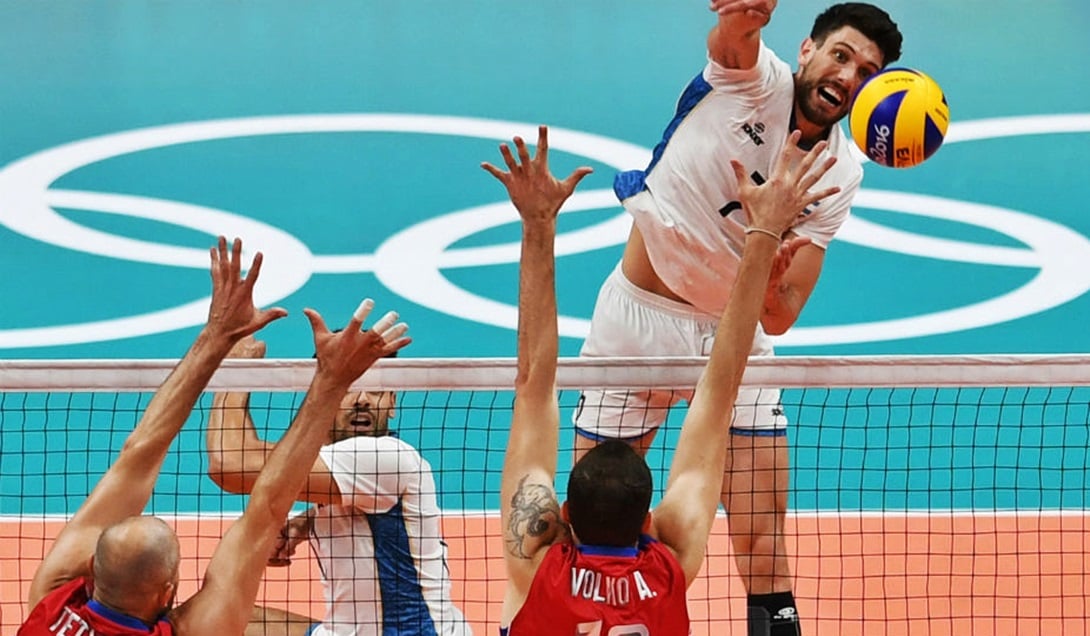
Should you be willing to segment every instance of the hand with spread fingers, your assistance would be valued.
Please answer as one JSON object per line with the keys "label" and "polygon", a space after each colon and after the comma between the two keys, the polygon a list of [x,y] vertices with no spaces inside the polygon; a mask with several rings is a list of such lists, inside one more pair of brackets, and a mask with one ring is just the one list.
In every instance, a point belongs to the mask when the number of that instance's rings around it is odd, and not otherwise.
{"label": "hand with spread fingers", "polygon": [[749,219],[749,227],[781,237],[800,213],[813,204],[840,191],[838,185],[815,191],[810,190],[836,162],[836,156],[824,154],[828,144],[824,141],[818,142],[810,151],[802,151],[798,146],[800,134],[797,130],[791,133],[785,146],[777,158],[770,174],[764,183],[758,185],[749,177],[745,168],[739,161],[732,159],[731,164],[738,183],[740,199]]}
{"label": "hand with spread fingers", "polygon": [[233,342],[256,332],[271,322],[287,315],[287,311],[279,307],[263,310],[257,308],[253,302],[253,288],[259,276],[264,256],[259,252],[254,256],[252,264],[244,278],[241,274],[242,254],[242,241],[236,238],[228,252],[226,237],[220,236],[216,247],[210,248],[213,289],[207,326],[208,331],[222,336]]}
{"label": "hand with spread fingers", "polygon": [[331,332],[318,312],[312,309],[303,310],[312,325],[317,361],[317,374],[347,388],[356,379],[378,359],[392,355],[412,341],[404,335],[408,329],[406,323],[398,322],[398,313],[389,311],[368,330],[360,330],[374,306],[374,300],[365,299],[359,306],[344,329],[336,333]]}
{"label": "hand with spread fingers", "polygon": [[563,180],[556,179],[550,171],[548,163],[548,129],[543,124],[539,129],[536,155],[531,157],[523,139],[519,136],[513,139],[518,158],[514,157],[506,143],[500,145],[500,151],[509,172],[505,172],[485,161],[480,165],[506,187],[510,198],[523,220],[528,222],[555,219],[563,202],[572,195],[578,183],[593,170],[588,167],[579,167]]}

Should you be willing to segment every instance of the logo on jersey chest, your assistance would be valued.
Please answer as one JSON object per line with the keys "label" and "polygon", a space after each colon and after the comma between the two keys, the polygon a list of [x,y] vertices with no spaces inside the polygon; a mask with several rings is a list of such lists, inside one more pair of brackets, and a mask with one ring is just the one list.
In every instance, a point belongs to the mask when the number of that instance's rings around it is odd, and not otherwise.
{"label": "logo on jersey chest", "polygon": [[764,140],[761,135],[765,130],[765,125],[761,122],[757,122],[751,125],[748,121],[742,124],[742,129],[757,146],[764,144]]}

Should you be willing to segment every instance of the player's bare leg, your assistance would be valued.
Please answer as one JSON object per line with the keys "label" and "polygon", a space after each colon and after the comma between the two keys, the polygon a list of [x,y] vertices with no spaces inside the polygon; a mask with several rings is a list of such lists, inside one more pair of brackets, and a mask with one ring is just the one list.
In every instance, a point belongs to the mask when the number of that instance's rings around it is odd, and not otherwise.
{"label": "player's bare leg", "polygon": [[[730,458],[723,482],[722,501],[729,514],[728,523],[737,566],[748,595],[747,603],[751,633],[774,636],[798,634],[798,618],[792,593],[792,582],[784,529],[786,514],[789,470],[787,440],[785,436],[761,436],[734,434],[731,438]],[[759,624],[765,627],[753,632]]]}

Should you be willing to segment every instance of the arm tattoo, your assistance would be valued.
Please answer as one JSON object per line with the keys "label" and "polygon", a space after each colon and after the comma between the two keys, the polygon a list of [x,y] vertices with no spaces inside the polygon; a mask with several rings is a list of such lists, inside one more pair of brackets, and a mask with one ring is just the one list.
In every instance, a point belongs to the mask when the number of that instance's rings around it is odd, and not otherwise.
{"label": "arm tattoo", "polygon": [[549,487],[539,484],[526,484],[528,475],[522,478],[516,491],[511,500],[511,509],[507,527],[505,541],[509,554],[519,559],[532,559],[532,554],[528,553],[525,544],[528,537],[531,541],[542,540],[551,541],[568,535],[568,526],[561,520],[560,507],[554,494]]}

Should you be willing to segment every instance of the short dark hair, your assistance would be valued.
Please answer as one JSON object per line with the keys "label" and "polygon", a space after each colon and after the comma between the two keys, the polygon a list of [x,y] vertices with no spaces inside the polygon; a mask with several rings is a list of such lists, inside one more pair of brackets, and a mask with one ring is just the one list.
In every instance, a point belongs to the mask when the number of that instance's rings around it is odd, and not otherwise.
{"label": "short dark hair", "polygon": [[623,441],[609,440],[593,448],[575,464],[568,479],[567,492],[568,512],[572,530],[581,542],[586,544],[614,547],[625,547],[637,544],[650,504],[653,487],[651,473],[644,459]]}
{"label": "short dark hair", "polygon": [[883,67],[900,59],[903,39],[902,34],[887,12],[876,6],[866,3],[849,2],[833,5],[817,16],[809,37],[819,46],[828,35],[846,26],[854,28],[876,44],[883,53]]}

